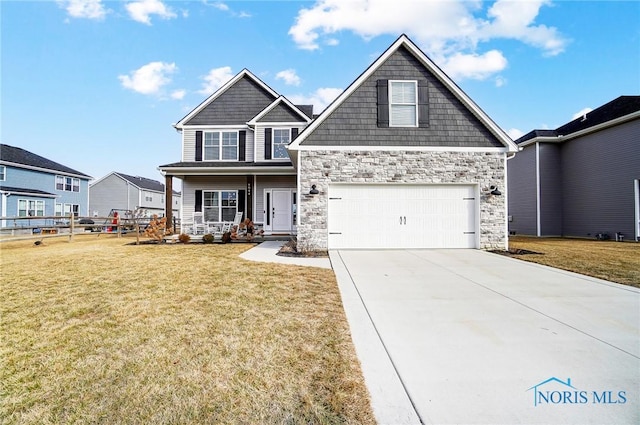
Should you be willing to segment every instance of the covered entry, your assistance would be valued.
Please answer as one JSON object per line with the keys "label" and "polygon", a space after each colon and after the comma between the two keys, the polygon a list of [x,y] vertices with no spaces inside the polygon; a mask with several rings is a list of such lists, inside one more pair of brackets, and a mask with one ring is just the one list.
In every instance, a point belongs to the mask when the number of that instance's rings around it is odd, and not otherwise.
{"label": "covered entry", "polygon": [[328,245],[330,249],[436,248],[478,248],[478,200],[477,187],[473,185],[345,184],[336,184],[329,187],[328,211]]}
{"label": "covered entry", "polygon": [[295,227],[297,206],[296,189],[279,188],[275,189],[265,189],[264,194],[264,230],[269,233],[291,233],[295,232]]}

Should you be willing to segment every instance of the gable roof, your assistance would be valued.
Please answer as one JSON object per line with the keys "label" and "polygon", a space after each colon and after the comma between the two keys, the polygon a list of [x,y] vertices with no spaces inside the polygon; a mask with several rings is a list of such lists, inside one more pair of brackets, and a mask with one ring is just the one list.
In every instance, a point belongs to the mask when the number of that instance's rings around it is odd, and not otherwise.
{"label": "gable roof", "polygon": [[[134,176],[114,171],[108,174],[92,184],[92,187],[99,183],[103,180],[112,175],[114,175],[126,181],[140,189],[164,193],[166,187],[161,182],[151,179],[139,176]],[[173,191],[174,194],[180,194],[176,191]]]}
{"label": "gable roof", "polygon": [[640,116],[640,96],[619,96],[619,97],[553,130],[541,130],[537,129],[530,132],[516,140],[516,143],[522,146],[530,144],[537,140],[548,138],[549,140],[562,141],[576,137],[586,131],[591,130],[596,131],[602,128],[610,126],[633,119]]}
{"label": "gable roof", "polygon": [[308,123],[313,119],[297,106],[291,103],[288,99],[283,96],[280,96],[275,100],[268,106],[250,120],[247,124],[252,125],[256,124],[270,112],[280,105],[282,105],[287,108],[300,118],[299,122],[304,122]]}
{"label": "gable roof", "polygon": [[27,168],[43,171],[56,172],[81,178],[89,180],[93,177],[58,163],[21,148],[4,144],[0,144],[0,162],[13,165],[18,167]]}
{"label": "gable roof", "polygon": [[230,88],[234,86],[237,82],[246,77],[252,80],[260,87],[275,98],[279,97],[279,94],[272,89],[247,69],[245,68],[228,81],[183,118],[172,126],[177,129],[182,129],[186,123],[194,117],[223,94]]}
{"label": "gable roof", "polygon": [[300,146],[313,131],[317,128],[341,105],[379,68],[400,48],[404,47],[456,97],[498,140],[510,152],[518,152],[518,147],[502,129],[465,93],[430,59],[404,34],[403,34],[346,89],[306,128],[299,135],[287,148],[294,151],[304,149],[304,145]]}

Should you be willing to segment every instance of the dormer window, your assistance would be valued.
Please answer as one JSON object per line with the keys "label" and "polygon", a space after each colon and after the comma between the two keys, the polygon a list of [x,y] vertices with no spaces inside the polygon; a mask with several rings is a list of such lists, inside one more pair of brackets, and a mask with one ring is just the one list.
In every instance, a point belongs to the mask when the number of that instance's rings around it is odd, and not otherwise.
{"label": "dormer window", "polygon": [[389,106],[390,110],[389,117],[389,125],[392,127],[417,127],[418,119],[418,110],[417,81],[395,81],[391,80],[389,83]]}

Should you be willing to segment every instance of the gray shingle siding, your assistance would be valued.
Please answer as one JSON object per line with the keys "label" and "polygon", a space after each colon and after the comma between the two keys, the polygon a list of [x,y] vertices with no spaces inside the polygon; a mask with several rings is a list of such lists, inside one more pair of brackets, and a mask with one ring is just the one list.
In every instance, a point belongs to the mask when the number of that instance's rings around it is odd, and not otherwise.
{"label": "gray shingle siding", "polygon": [[260,122],[301,122],[302,118],[289,107],[285,104],[279,103],[260,120]]}
{"label": "gray shingle siding", "polygon": [[601,232],[607,233],[613,238],[616,232],[623,232],[629,240],[634,237],[635,206],[633,181],[640,178],[640,118],[636,120],[565,142],[562,147],[563,197],[563,236],[592,237]]}
{"label": "gray shingle siding", "polygon": [[540,186],[540,201],[541,205],[540,226],[540,232],[541,236],[558,236],[562,235],[562,186],[561,148],[558,144],[542,143],[539,150]]}
{"label": "gray shingle siding", "polygon": [[[433,75],[404,47],[401,47],[384,63],[329,116],[303,141],[301,145],[336,146],[433,146],[456,147],[503,147],[502,143]],[[376,82],[381,79],[427,80],[429,87],[429,128],[377,128],[377,97]]]}
{"label": "gray shingle siding", "polygon": [[[531,145],[508,160],[507,164],[508,185],[510,189],[508,199],[508,215],[513,219],[508,223],[509,231],[518,234],[533,235],[537,235],[537,226],[536,211],[537,207],[536,188],[536,166],[535,145]],[[511,189],[517,187],[517,190]]]}
{"label": "gray shingle siding", "polygon": [[232,86],[188,121],[184,125],[244,125],[275,100],[275,97],[249,77],[245,76],[239,80]]}

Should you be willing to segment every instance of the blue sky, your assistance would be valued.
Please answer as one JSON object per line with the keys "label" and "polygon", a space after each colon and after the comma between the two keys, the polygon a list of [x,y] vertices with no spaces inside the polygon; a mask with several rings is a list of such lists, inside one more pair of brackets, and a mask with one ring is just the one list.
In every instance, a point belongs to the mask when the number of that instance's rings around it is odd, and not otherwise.
{"label": "blue sky", "polygon": [[173,1],[147,0],[125,1],[76,0],[44,1],[0,1],[1,51],[1,103],[0,140],[6,144],[21,147],[98,178],[114,171],[162,180],[156,166],[181,160],[181,137],[171,126],[242,68],[247,68],[275,90],[297,103],[313,103],[317,113],[342,91],[402,33],[406,33],[433,60],[503,129],[515,138],[535,128],[554,128],[619,96],[640,94],[640,1],[460,1],[350,0],[287,1]]}

